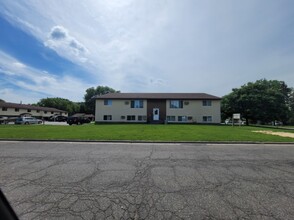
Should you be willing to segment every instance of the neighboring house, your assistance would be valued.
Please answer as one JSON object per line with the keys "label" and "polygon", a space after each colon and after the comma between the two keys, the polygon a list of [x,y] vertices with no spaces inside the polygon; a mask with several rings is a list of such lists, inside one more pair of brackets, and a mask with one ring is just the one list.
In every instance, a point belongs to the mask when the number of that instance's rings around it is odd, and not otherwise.
{"label": "neighboring house", "polygon": [[49,118],[50,116],[59,115],[67,116],[69,114],[65,111],[53,108],[43,107],[30,105],[20,104],[5,102],[0,102],[0,117],[14,117],[31,116],[39,118]]}
{"label": "neighboring house", "polygon": [[93,97],[96,99],[95,122],[100,123],[114,122],[117,123],[125,122],[132,123],[208,123],[219,124],[221,121],[220,102],[222,98],[203,93],[109,93],[104,95]]}

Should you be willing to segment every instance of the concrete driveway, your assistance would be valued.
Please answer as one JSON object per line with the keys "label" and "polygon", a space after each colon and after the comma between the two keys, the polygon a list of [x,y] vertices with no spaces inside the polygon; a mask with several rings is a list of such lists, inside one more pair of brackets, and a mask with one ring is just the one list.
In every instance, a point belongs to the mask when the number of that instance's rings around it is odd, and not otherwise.
{"label": "concrete driveway", "polygon": [[12,142],[0,142],[0,185],[21,219],[294,219],[294,145],[230,145],[188,144],[158,144],[112,143]]}

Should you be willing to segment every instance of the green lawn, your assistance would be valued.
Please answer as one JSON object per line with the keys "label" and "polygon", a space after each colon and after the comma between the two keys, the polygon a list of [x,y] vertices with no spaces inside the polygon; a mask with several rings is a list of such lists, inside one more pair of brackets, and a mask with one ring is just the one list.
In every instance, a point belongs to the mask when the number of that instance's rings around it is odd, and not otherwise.
{"label": "green lawn", "polygon": [[[88,125],[75,126],[32,125],[0,125],[0,139],[30,139],[53,140],[60,140],[64,139],[77,140],[117,140],[162,141],[242,141],[265,142],[294,142],[294,138],[288,138],[271,135],[252,132],[258,130],[269,130],[278,131],[275,129],[270,129],[245,126],[240,127],[234,126],[194,125],[158,125],[134,124],[122,125],[118,124],[110,125],[102,125],[86,124]],[[286,131],[290,133],[294,131]]]}

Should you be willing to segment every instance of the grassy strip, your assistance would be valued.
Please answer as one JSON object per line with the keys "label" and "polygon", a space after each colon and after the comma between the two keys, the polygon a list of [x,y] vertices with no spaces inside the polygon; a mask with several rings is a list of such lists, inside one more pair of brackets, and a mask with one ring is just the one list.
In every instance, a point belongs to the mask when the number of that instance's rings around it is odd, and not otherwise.
{"label": "grassy strip", "polygon": [[252,132],[258,130],[275,130],[271,129],[242,126],[242,127],[203,125],[148,125],[144,124],[112,125],[99,125],[87,124],[89,125],[73,126],[34,125],[25,126],[5,125],[0,126],[0,139],[28,139],[51,140],[60,140],[64,139],[75,140],[128,140],[151,141],[236,141],[271,142],[294,142],[294,138],[289,138]]}

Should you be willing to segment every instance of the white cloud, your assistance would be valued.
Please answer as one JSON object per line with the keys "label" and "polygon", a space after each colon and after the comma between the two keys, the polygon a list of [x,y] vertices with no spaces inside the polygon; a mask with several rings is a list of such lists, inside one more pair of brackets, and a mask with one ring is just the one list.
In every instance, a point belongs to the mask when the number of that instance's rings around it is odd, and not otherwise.
{"label": "white cloud", "polygon": [[179,1],[149,0],[101,1],[97,0],[79,1],[66,0],[36,1],[7,0],[2,3],[5,7],[4,13],[19,26],[31,33],[60,55],[84,67],[93,76],[97,76],[97,81],[93,85],[107,85],[124,92],[130,91],[183,92],[209,92],[215,95],[223,95],[227,93],[234,87],[262,78],[274,78],[287,81],[290,86],[294,86],[294,78],[289,77],[294,71],[293,57],[293,35],[294,31],[291,24],[293,20],[291,8],[294,4],[289,1],[285,5],[273,0],[265,0],[257,1],[251,0],[240,2],[230,0],[218,1],[195,1],[191,0]]}
{"label": "white cloud", "polygon": [[49,34],[48,39],[44,42],[45,46],[49,47],[60,53],[60,55],[67,57],[67,58],[77,60],[83,63],[87,61],[86,57],[88,52],[88,49],[73,37],[69,35],[68,30],[61,26],[54,26]]}
{"label": "white cloud", "polygon": [[[23,100],[34,100],[34,102],[39,101],[35,99],[37,97],[44,98],[44,96],[53,97],[61,97],[66,98],[73,101],[82,101],[86,89],[90,87],[90,85],[81,81],[82,80],[69,76],[57,76],[51,73],[33,68],[25,65],[20,62],[14,58],[0,51],[0,75],[4,82],[6,82],[14,87],[18,95],[14,95],[10,94],[11,89],[2,89],[1,94],[4,100],[10,101],[11,99],[15,100],[15,97],[19,97]],[[26,91],[25,93],[18,91]],[[31,94],[34,94],[32,99]]]}
{"label": "white cloud", "polygon": [[30,91],[26,91],[26,95],[24,97],[24,91],[22,90],[17,90],[9,88],[4,88],[6,89],[0,89],[0,98],[7,102],[20,103],[27,104],[31,104],[35,103],[42,98],[45,98],[41,96],[40,95],[39,93],[35,93]]}

